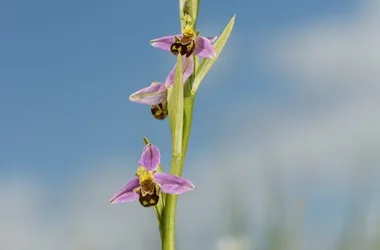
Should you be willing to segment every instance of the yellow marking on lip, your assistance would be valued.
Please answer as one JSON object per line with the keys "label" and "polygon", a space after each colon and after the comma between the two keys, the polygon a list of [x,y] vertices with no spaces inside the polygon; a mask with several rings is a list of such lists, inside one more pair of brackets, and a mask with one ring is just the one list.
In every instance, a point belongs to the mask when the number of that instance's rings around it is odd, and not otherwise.
{"label": "yellow marking on lip", "polygon": [[193,30],[192,26],[187,26],[183,29],[183,33],[182,34],[187,37],[192,38],[194,38],[195,34],[194,30]]}
{"label": "yellow marking on lip", "polygon": [[153,176],[152,173],[151,173],[144,168],[146,167],[140,166],[137,169],[136,176],[140,177],[139,178],[139,180],[140,186],[143,182],[148,181],[154,182]]}

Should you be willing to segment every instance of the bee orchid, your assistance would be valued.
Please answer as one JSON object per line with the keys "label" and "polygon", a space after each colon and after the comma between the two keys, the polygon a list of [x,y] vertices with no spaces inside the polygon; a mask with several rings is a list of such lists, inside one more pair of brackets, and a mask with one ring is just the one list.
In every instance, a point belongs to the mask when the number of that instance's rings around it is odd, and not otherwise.
{"label": "bee orchid", "polygon": [[[176,65],[171,71],[167,77],[164,83],[158,82],[154,82],[149,86],[139,90],[131,95],[128,100],[138,103],[144,104],[151,105],[151,111],[153,116],[157,119],[161,120],[165,119],[168,114],[167,105],[167,89],[173,85],[175,75]],[[194,62],[192,57],[187,58],[182,56],[182,63],[183,81],[184,83],[193,72]]]}
{"label": "bee orchid", "polygon": [[197,34],[191,26],[186,26],[181,34],[169,36],[166,36],[151,40],[151,44],[153,47],[172,52],[175,55],[181,54],[182,55],[186,55],[188,57],[193,54],[203,58],[212,58],[216,56],[216,52],[212,44],[216,41],[217,37],[208,37],[200,36],[198,31]]}
{"label": "bee orchid", "polygon": [[140,204],[145,207],[155,206],[159,200],[161,192],[169,194],[180,194],[194,189],[194,185],[188,180],[181,177],[166,173],[162,173],[157,171],[160,161],[160,153],[158,148],[152,144],[149,143],[144,147],[136,173],[136,177],[134,178],[125,185],[111,198],[110,203],[118,203],[131,202],[139,200]]}

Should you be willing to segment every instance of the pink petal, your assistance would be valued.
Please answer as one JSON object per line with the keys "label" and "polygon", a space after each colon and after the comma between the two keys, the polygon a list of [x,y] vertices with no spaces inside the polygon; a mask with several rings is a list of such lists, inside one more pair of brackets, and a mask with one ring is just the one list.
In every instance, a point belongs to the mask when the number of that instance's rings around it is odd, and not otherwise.
{"label": "pink petal", "polygon": [[133,189],[139,187],[139,179],[136,177],[130,181],[124,186],[123,186],[119,192],[118,192],[111,198],[110,203],[115,204],[115,203],[119,203],[130,202],[138,200],[139,196],[137,193],[133,192]]}
{"label": "pink petal", "polygon": [[158,82],[154,82],[148,87],[141,89],[134,93],[129,97],[129,100],[138,103],[152,105],[156,105],[160,103],[164,100],[166,99],[166,92],[167,90],[164,84]]}
{"label": "pink petal", "polygon": [[154,176],[155,182],[159,184],[161,187],[161,191],[165,193],[172,194],[180,194],[191,190],[194,189],[194,185],[188,180],[181,177],[166,173],[155,173]]}
{"label": "pink petal", "polygon": [[214,43],[217,39],[219,37],[215,36],[213,37],[205,37],[209,40],[210,40],[211,43]]}
{"label": "pink petal", "polygon": [[[193,57],[192,56],[188,57],[182,56],[182,66],[183,78],[183,82],[187,82],[186,81],[191,75],[193,73],[194,65]],[[165,86],[168,87],[174,83],[174,80],[176,68],[176,64],[169,74],[165,81]]]}
{"label": "pink petal", "polygon": [[158,166],[160,163],[160,153],[158,148],[152,144],[148,144],[144,147],[143,152],[139,161],[139,165],[145,167],[146,170],[151,171],[155,170]]}
{"label": "pink petal", "polygon": [[196,45],[194,53],[199,56],[203,58],[212,58],[216,56],[216,52],[211,42],[208,38],[202,36],[198,36],[196,39]]}
{"label": "pink petal", "polygon": [[175,37],[182,38],[182,36],[181,34],[177,34],[179,35],[166,36],[151,40],[151,42],[150,42],[153,47],[158,48],[163,50],[171,52],[170,51],[171,46],[175,41]]}

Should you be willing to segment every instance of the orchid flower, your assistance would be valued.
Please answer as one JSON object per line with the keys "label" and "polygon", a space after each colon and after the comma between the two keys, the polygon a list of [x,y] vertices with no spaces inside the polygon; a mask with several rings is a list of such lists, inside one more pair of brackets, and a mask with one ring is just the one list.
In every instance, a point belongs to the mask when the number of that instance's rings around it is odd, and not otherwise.
{"label": "orchid flower", "polygon": [[[167,107],[167,89],[173,85],[175,75],[176,65],[171,71],[167,77],[164,83],[158,82],[154,82],[149,86],[139,90],[131,95],[128,100],[138,103],[144,104],[151,105],[151,111],[153,116],[157,119],[164,120],[168,114]],[[184,83],[193,72],[194,63],[192,57],[187,58],[182,56],[183,81]]]}
{"label": "orchid flower", "polygon": [[175,55],[181,54],[182,55],[186,55],[187,58],[192,54],[196,55],[203,58],[212,58],[216,56],[216,52],[212,44],[216,41],[217,37],[208,37],[200,36],[199,32],[195,32],[191,26],[187,25],[181,34],[169,36],[166,36],[151,40],[151,44],[153,47],[172,52]]}
{"label": "orchid flower", "polygon": [[140,204],[145,207],[155,206],[159,200],[161,192],[169,194],[180,194],[194,189],[194,185],[188,180],[181,177],[166,173],[157,172],[157,169],[160,163],[160,153],[158,148],[152,144],[148,143],[144,148],[139,163],[136,174],[136,177],[131,180],[118,192],[111,198],[110,203],[118,203],[131,202],[139,200]]}

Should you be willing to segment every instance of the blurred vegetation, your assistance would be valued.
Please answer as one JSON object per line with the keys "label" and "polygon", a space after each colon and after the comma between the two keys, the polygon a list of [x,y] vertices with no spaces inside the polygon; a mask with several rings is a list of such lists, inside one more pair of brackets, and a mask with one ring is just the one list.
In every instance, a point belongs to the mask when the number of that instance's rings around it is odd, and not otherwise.
{"label": "blurred vegetation", "polygon": [[[265,172],[266,180],[268,184],[266,191],[267,199],[265,206],[264,227],[256,227],[255,222],[248,220],[248,214],[253,211],[247,211],[245,206],[242,206],[244,197],[236,195],[231,199],[229,210],[229,231],[227,234],[230,238],[229,243],[234,239],[234,244],[219,244],[217,250],[291,250],[310,249],[305,245],[312,245],[314,249],[359,250],[380,250],[380,211],[373,213],[373,204],[377,202],[378,194],[373,190],[378,190],[376,179],[380,164],[379,157],[372,158],[362,156],[366,154],[361,154],[352,170],[352,177],[349,183],[349,190],[344,199],[348,201],[345,205],[341,228],[337,236],[332,235],[328,240],[330,242],[324,242],[323,238],[314,242],[305,242],[304,233],[304,217],[307,210],[307,201],[302,199],[292,207],[296,209],[290,210],[288,204],[286,188],[287,184],[282,177],[280,173],[274,174],[270,166],[276,163],[267,164]],[[250,242],[240,240],[244,238]],[[319,239],[318,235],[313,239]],[[313,217],[313,213],[308,215]]]}

